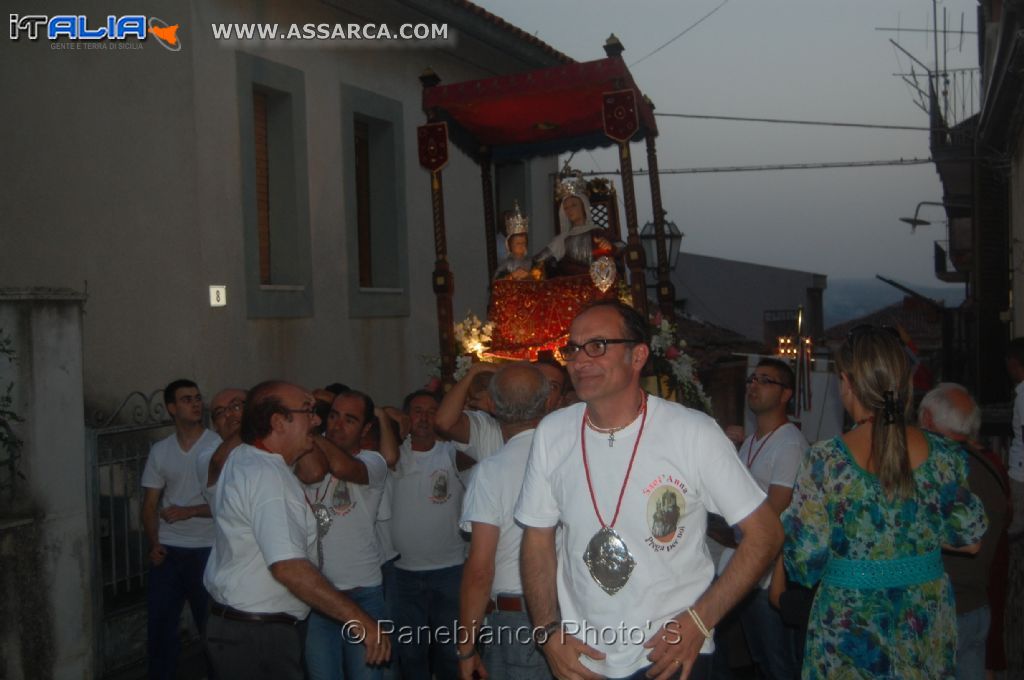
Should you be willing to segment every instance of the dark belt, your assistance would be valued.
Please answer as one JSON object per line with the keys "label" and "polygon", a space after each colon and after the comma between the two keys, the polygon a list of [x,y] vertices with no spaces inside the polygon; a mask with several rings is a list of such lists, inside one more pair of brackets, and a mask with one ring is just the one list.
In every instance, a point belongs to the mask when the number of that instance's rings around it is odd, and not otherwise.
{"label": "dark belt", "polygon": [[523,612],[527,610],[522,596],[516,595],[499,595],[489,603],[488,612],[494,611],[515,612]]}
{"label": "dark belt", "polygon": [[272,623],[296,625],[301,621],[288,613],[255,613],[242,611],[216,602],[211,602],[210,612],[225,619],[237,621],[257,623]]}

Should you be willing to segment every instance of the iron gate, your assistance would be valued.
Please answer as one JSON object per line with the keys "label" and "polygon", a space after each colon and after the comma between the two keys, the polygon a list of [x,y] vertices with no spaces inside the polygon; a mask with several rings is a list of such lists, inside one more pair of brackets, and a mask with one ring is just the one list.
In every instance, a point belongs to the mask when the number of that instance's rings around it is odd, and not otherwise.
{"label": "iron gate", "polygon": [[86,425],[91,517],[94,538],[92,546],[93,560],[97,672],[100,677],[113,670],[139,662],[146,657],[146,619],[145,582],[148,569],[148,547],[141,521],[142,488],[141,477],[152,444],[174,431],[164,408],[161,389],[149,393],[131,392],[110,415],[97,412]]}

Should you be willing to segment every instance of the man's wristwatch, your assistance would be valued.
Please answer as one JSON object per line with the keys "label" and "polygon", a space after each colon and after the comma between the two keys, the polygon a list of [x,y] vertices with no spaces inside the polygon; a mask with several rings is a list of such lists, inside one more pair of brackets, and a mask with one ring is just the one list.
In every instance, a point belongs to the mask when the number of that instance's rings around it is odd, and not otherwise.
{"label": "man's wristwatch", "polygon": [[456,655],[457,659],[461,661],[470,659],[477,655],[478,651],[475,646],[471,650],[471,651],[464,654],[459,652],[456,645]]}
{"label": "man's wristwatch", "polygon": [[562,624],[561,621],[553,621],[543,626],[534,627],[532,634],[533,640],[536,646],[541,647],[546,644],[552,634],[560,628]]}

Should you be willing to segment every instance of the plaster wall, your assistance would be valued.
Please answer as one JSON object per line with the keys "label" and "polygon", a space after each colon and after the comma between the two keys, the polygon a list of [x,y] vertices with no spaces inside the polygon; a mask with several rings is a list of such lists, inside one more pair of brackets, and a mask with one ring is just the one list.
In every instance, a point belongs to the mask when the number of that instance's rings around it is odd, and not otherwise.
{"label": "plaster wall", "polygon": [[[229,44],[212,39],[212,22],[339,22],[376,20],[431,21],[398,3],[352,4],[340,9],[323,3],[274,0],[257,4],[221,0],[186,4],[157,0],[146,7],[147,14],[180,24],[181,52],[171,52],[150,41],[136,51],[54,51],[47,41],[0,44],[0,70],[8,92],[60,93],[60,97],[12,97],[0,118],[10,161],[0,169],[0,187],[7,210],[0,286],[65,286],[89,293],[83,322],[86,409],[109,409],[131,390],[149,391],[177,377],[194,377],[208,395],[226,385],[248,386],[272,376],[314,386],[338,380],[368,391],[385,404],[426,382],[426,369],[418,356],[438,354],[435,298],[429,284],[435,259],[428,175],[418,164],[415,130],[422,122],[420,72],[429,65],[448,83],[529,67],[452,31],[452,39],[443,46],[353,44],[342,47]],[[304,77],[313,299],[313,315],[294,319],[254,319],[247,317],[243,238],[241,145],[236,84],[236,53],[240,51],[300,70]],[[409,292],[408,317],[351,319],[347,304],[346,223],[341,159],[345,145],[339,120],[343,84],[369,90],[402,104]],[[459,321],[470,308],[482,317],[486,311],[487,275],[479,168],[453,146],[444,179],[449,259],[455,278],[454,315]],[[227,285],[227,307],[208,306],[208,285]],[[535,161],[531,178],[545,177],[556,168],[554,159]],[[113,14],[137,11],[121,1],[106,8]],[[536,217],[550,234],[550,219],[543,210]]]}

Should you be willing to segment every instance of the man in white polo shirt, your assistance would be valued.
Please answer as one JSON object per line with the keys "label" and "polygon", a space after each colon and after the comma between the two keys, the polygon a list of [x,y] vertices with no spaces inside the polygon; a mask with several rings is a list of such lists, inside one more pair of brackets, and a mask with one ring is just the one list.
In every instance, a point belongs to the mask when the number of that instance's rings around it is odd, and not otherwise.
{"label": "man in white polo shirt", "polygon": [[[475,671],[480,677],[513,678],[520,680],[551,678],[543,656],[531,640],[519,572],[519,552],[522,530],[514,521],[513,512],[522,484],[535,427],[546,411],[546,399],[550,393],[550,383],[540,369],[525,363],[503,365],[493,377],[489,388],[497,419],[507,443],[499,451],[476,466],[464,500],[461,527],[472,535],[469,554],[464,568],[460,599],[460,629],[457,643],[461,678],[470,678]],[[494,610],[488,617],[489,631],[480,631],[487,610]],[[482,658],[477,647],[481,642],[483,646]]]}
{"label": "man in white polo shirt", "polygon": [[142,520],[149,544],[150,568],[147,579],[147,656],[150,678],[174,678],[180,645],[180,619],[186,598],[189,602],[193,618],[200,632],[204,631],[208,597],[201,581],[213,540],[213,526],[208,505],[196,473],[197,458],[208,459],[221,439],[203,426],[203,400],[196,383],[183,379],[171,382],[164,390],[164,405],[175,426],[175,433],[153,445],[142,476],[143,495]]}
{"label": "man in white polo shirt", "polygon": [[379,664],[389,659],[390,643],[377,624],[348,597],[333,587],[309,560],[310,551],[315,552],[317,525],[291,466],[311,449],[319,419],[314,412],[314,396],[297,386],[282,382],[265,382],[251,389],[242,419],[242,444],[230,455],[222,471],[214,498],[215,542],[204,578],[212,600],[206,635],[207,652],[218,678],[303,679],[302,640],[298,624],[308,615],[311,605],[336,620],[347,622],[350,631],[365,642],[368,664]]}
{"label": "man in white polo shirt", "polygon": [[[555,676],[576,678],[707,677],[714,625],[754,584],[776,556],[784,538],[779,520],[764,501],[765,495],[736,457],[735,449],[715,422],[704,414],[647,394],[640,387],[640,375],[649,356],[650,325],[638,312],[616,301],[591,304],[573,320],[568,344],[560,351],[581,402],[548,415],[537,427],[515,518],[524,527],[521,554],[523,588],[538,641]],[[726,571],[713,584],[714,566],[706,547],[707,512],[720,514],[743,530],[745,538]],[[561,523],[561,550],[556,552],[556,526]]]}

